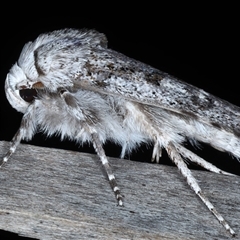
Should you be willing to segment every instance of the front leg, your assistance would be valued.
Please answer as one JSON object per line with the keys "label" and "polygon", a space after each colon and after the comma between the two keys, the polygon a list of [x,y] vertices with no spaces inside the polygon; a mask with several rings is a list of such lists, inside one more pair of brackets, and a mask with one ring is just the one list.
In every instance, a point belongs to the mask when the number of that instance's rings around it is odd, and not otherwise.
{"label": "front leg", "polygon": [[4,166],[3,165],[7,163],[7,162],[11,156],[16,150],[22,139],[26,139],[30,140],[32,137],[34,133],[35,127],[32,113],[34,108],[34,104],[31,104],[28,108],[22,119],[20,126],[18,130],[11,141],[11,143],[10,147],[8,151],[0,163],[0,168]]}
{"label": "front leg", "polygon": [[[8,161],[11,156],[16,150],[17,146],[20,144],[22,137],[23,139],[23,134],[25,130],[24,127],[25,124],[22,124],[21,125],[17,132],[14,136],[12,140],[11,139],[11,144],[9,149],[5,156],[3,158],[0,163],[0,168],[2,168]],[[23,123],[23,121],[21,122]]]}

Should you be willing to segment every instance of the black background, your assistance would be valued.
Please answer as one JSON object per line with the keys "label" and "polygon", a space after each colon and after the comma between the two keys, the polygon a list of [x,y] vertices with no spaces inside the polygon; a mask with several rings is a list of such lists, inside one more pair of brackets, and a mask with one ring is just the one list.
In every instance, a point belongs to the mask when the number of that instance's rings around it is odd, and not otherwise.
{"label": "black background", "polygon": [[[1,22],[1,48],[0,95],[1,99],[0,110],[1,121],[0,128],[0,140],[10,140],[18,129],[22,115],[12,108],[5,97],[4,88],[5,77],[12,65],[18,58],[24,44],[35,39],[41,33],[67,27],[78,28],[93,28],[107,35],[109,43],[109,47],[131,57],[146,63],[207,91],[236,105],[240,106],[239,89],[239,39],[238,35],[239,29],[237,15],[235,15],[234,6],[223,6],[177,5],[167,6],[146,4],[135,6],[115,3],[97,6],[93,3],[88,5],[73,5],[69,2],[59,8],[55,6],[27,6],[30,8],[24,10],[23,6],[16,7],[17,13],[10,11],[11,7],[2,7],[1,11],[6,13]],[[219,152],[203,144],[201,150],[192,149],[199,155],[227,171],[240,175],[240,163],[227,154]],[[43,134],[37,134],[30,143],[35,145],[68,149],[79,151],[92,152],[91,146],[79,147],[75,143],[66,141],[62,142],[57,138],[47,139]],[[150,161],[151,153],[151,147],[142,146],[129,157],[133,160],[140,161]],[[121,149],[108,143],[105,147],[108,156],[118,157]],[[172,164],[165,153],[160,162],[166,164]],[[190,168],[196,168],[193,164]]]}

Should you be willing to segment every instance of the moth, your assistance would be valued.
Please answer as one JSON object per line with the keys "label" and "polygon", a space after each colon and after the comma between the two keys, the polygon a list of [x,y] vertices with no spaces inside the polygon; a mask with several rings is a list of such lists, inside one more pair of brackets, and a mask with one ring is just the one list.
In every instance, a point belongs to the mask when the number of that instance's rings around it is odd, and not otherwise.
{"label": "moth", "polygon": [[62,139],[68,138],[79,143],[88,142],[92,143],[95,150],[103,165],[116,198],[119,205],[123,205],[123,198],[103,148],[104,143],[109,140],[122,147],[121,158],[143,143],[153,145],[152,161],[159,162],[162,150],[165,149],[171,159],[176,165],[190,186],[208,208],[231,235],[235,235],[234,231],[215,208],[204,194],[187,166],[186,161],[191,161],[210,171],[221,174],[232,175],[221,170],[184,147],[184,142],[189,141],[195,144],[199,142],[206,143],[219,150],[227,152],[238,159],[240,158],[240,108],[165,73],[148,65],[128,57],[107,47],[107,40],[105,35],[94,30],[63,29],[40,35],[35,41],[27,43],[23,48],[18,60],[12,67],[7,75],[5,83],[5,90],[7,98],[13,108],[23,113],[23,117],[19,129],[12,140],[10,148],[1,163],[1,167],[5,164],[16,149],[22,139],[30,140],[36,131],[41,130],[49,136],[57,133]]}

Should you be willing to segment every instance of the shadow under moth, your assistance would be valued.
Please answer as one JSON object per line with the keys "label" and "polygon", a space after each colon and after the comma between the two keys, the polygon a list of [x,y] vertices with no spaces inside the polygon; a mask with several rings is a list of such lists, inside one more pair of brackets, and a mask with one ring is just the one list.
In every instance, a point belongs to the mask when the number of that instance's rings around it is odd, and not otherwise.
{"label": "shadow under moth", "polygon": [[28,42],[23,48],[18,60],[11,68],[6,78],[5,87],[6,96],[13,108],[24,114],[19,129],[12,140],[10,148],[1,163],[1,168],[14,152],[22,139],[30,140],[38,129],[50,136],[56,134],[60,135],[61,139],[68,138],[79,143],[88,142],[92,143],[97,154],[103,165],[116,198],[119,205],[123,205],[123,198],[121,194],[103,148],[103,144],[108,140],[122,146],[121,159],[133,149],[143,143],[153,143],[152,161],[158,162],[163,148],[165,149],[170,158],[176,165],[190,186],[208,208],[231,235],[235,235],[234,231],[215,208],[204,194],[184,161],[191,161],[210,171],[221,174],[232,175],[221,170],[184,147],[184,142],[188,140],[193,143],[202,142],[210,145],[218,150],[228,152],[239,160],[240,156],[240,108],[216,97],[198,88],[177,79],[157,69],[128,57],[107,47],[107,40],[104,34],[91,30],[63,29],[40,35],[34,42]]}

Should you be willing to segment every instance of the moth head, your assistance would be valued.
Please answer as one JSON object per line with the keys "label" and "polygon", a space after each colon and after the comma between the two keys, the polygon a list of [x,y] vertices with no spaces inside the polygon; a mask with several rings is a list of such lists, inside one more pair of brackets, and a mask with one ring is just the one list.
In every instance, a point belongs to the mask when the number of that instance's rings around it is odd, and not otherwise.
{"label": "moth head", "polygon": [[9,102],[13,108],[20,112],[25,113],[28,107],[34,100],[37,95],[37,88],[43,88],[43,84],[40,82],[35,82],[35,83],[29,80],[22,69],[15,63],[12,67],[7,75],[5,82],[5,90],[6,96]]}

